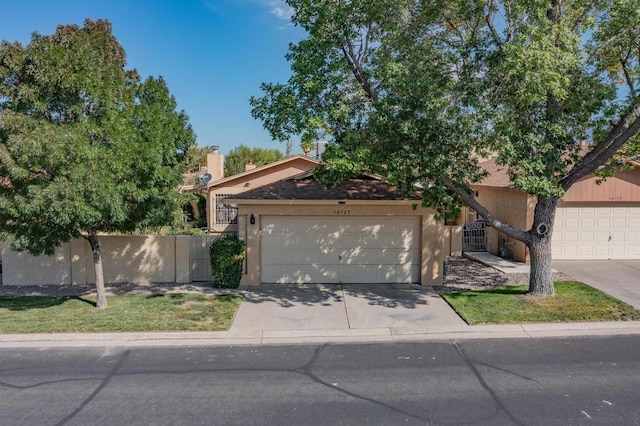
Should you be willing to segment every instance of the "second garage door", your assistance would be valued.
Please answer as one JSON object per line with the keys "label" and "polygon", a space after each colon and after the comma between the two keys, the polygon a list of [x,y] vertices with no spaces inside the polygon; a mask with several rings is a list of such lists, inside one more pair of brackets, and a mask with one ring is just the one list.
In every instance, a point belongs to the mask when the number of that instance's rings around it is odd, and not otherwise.
{"label": "second garage door", "polygon": [[640,206],[576,206],[561,206],[557,209],[552,242],[553,259],[640,259]]}
{"label": "second garage door", "polygon": [[418,216],[382,217],[356,216],[314,216],[302,217],[280,216],[263,216],[261,226],[261,271],[263,283],[418,283],[420,278],[420,221]]}

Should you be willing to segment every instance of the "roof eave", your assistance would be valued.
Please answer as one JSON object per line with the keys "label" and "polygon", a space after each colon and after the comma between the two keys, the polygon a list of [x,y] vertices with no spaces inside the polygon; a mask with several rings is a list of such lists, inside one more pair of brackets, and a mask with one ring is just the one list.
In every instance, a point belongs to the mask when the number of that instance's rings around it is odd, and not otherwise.
{"label": "roof eave", "polygon": [[408,205],[419,204],[421,200],[402,199],[404,200],[361,200],[339,199],[328,200],[292,199],[240,199],[228,198],[224,200],[225,204],[231,204],[240,205],[244,204],[263,205],[338,205],[342,206],[349,205],[369,205],[373,203],[385,205]]}

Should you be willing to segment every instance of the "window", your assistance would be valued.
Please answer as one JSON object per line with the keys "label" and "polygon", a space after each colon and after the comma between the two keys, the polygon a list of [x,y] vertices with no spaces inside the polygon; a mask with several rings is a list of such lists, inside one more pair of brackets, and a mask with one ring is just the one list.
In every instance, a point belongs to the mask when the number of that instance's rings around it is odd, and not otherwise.
{"label": "window", "polygon": [[224,199],[230,197],[230,194],[215,194],[215,205],[216,219],[215,223],[218,225],[222,225],[237,224],[237,208],[231,207],[224,204]]}

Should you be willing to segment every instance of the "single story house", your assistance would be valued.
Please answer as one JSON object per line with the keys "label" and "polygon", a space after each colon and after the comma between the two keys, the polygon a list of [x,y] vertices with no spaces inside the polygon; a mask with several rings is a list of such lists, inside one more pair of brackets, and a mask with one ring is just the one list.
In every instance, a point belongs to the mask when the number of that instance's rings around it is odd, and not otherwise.
{"label": "single story house", "polygon": [[[552,239],[552,254],[554,259],[640,259],[640,164],[636,164],[632,170],[620,171],[600,184],[596,183],[597,177],[586,177],[575,183],[560,200],[556,213]],[[522,229],[530,229],[532,225],[536,198],[516,189],[508,176],[506,167],[498,165],[493,158],[479,164],[490,173],[484,180],[473,186],[477,200],[495,214],[497,218]],[[503,246],[506,245],[510,257],[518,261],[528,261],[528,250],[524,244],[496,231],[492,228],[487,228],[487,250],[497,255],[501,254]],[[472,210],[468,209],[463,221],[472,222],[478,218]]]}
{"label": "single story house", "polygon": [[194,185],[183,185],[180,191],[201,193],[205,194],[207,200],[206,209],[208,231],[212,233],[235,233],[237,229],[237,210],[225,204],[224,200],[231,196],[311,170],[318,166],[318,160],[305,156],[297,155],[259,167],[255,166],[252,162],[248,163],[244,172],[228,177],[224,177],[224,157],[217,148],[207,155],[207,166],[205,172],[212,176],[208,182]]}
{"label": "single story house", "polygon": [[315,179],[311,170],[285,179],[237,194],[225,200],[226,205],[238,210],[237,230],[239,238],[246,242],[246,268],[241,284],[282,283],[414,283],[429,285],[441,285],[443,277],[445,226],[435,219],[436,211],[419,207],[419,199],[406,199],[397,194],[394,186],[375,176],[361,176],[338,184],[332,188],[326,188]]}

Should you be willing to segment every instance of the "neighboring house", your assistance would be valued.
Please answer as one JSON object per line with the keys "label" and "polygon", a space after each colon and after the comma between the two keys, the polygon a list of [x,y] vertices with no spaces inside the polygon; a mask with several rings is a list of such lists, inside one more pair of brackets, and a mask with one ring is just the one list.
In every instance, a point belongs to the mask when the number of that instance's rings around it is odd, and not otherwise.
{"label": "neighboring house", "polygon": [[395,187],[375,176],[363,176],[343,182],[329,189],[322,186],[310,171],[238,194],[225,200],[225,204],[238,208],[237,235],[247,243],[245,275],[242,284],[281,283],[414,283],[440,286],[443,276],[444,244],[446,229],[435,217],[435,211],[419,207],[421,199],[405,199],[396,194]]}
{"label": "neighboring house", "polygon": [[[552,254],[554,259],[640,259],[640,164],[636,164],[632,170],[616,172],[614,176],[599,184],[596,177],[587,177],[575,183],[560,200],[556,213],[552,241]],[[490,175],[473,187],[478,201],[494,213],[496,217],[521,229],[531,229],[536,198],[516,189],[508,177],[506,167],[497,165],[493,158],[480,164]],[[487,228],[487,251],[500,255],[505,243],[509,256],[518,261],[528,261],[528,251],[525,245],[491,228]],[[479,218],[468,208],[463,221],[471,222]]]}
{"label": "neighboring house", "polygon": [[187,192],[196,192],[205,194],[207,199],[207,230],[212,233],[235,233],[237,229],[237,210],[225,203],[225,198],[250,190],[311,170],[318,166],[319,162],[311,158],[298,155],[259,167],[250,162],[246,166],[246,172],[227,177],[223,176],[224,164],[224,156],[216,149],[207,155],[207,173],[211,175],[211,179],[207,184],[183,185],[180,191]]}

